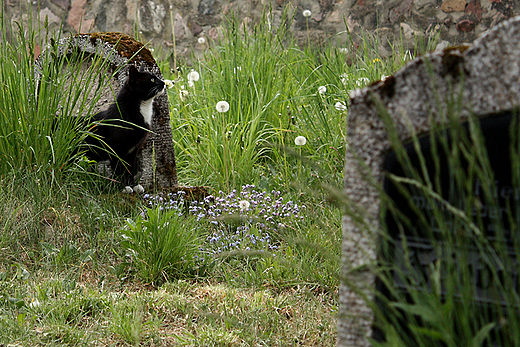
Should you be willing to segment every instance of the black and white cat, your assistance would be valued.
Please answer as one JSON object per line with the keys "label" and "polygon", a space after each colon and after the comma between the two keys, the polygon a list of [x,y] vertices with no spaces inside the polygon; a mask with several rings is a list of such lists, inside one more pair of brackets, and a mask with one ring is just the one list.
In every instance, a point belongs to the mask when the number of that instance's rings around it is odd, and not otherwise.
{"label": "black and white cat", "polygon": [[[86,140],[88,147],[86,154],[91,160],[100,161],[110,160],[111,171],[118,179],[122,179],[125,185],[135,185],[134,178],[137,172],[137,155],[144,143],[148,134],[151,129],[153,112],[153,99],[166,90],[165,82],[153,74],[144,71],[142,67],[138,70],[133,64],[129,68],[129,77],[117,96],[116,103],[110,105],[107,109],[96,114],[92,117],[93,125],[90,131],[94,136],[88,136]],[[142,187],[137,185],[137,189],[142,191]]]}

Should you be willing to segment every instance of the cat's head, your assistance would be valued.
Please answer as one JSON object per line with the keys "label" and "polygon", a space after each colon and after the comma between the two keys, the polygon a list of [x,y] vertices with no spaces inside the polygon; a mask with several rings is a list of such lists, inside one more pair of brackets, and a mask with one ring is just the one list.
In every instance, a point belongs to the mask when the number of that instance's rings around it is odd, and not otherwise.
{"label": "cat's head", "polygon": [[142,66],[138,69],[134,66],[130,64],[129,71],[129,76],[127,82],[128,87],[134,92],[136,96],[143,100],[148,100],[153,98],[161,94],[165,91],[166,87],[164,81],[160,78],[155,75],[144,70]]}

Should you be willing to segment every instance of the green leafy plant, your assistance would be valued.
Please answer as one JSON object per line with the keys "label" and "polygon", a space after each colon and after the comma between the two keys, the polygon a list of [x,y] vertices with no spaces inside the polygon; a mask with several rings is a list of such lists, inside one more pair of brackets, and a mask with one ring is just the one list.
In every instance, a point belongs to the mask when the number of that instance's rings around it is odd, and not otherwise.
{"label": "green leafy plant", "polygon": [[199,232],[193,216],[184,216],[175,211],[153,208],[155,209],[147,209],[145,214],[138,217],[135,221],[130,219],[126,221],[127,228],[120,231],[122,236],[121,246],[128,251],[132,259],[132,266],[136,271],[136,275],[146,282],[157,284],[173,278],[184,276],[195,270],[197,266],[197,258],[199,254]]}

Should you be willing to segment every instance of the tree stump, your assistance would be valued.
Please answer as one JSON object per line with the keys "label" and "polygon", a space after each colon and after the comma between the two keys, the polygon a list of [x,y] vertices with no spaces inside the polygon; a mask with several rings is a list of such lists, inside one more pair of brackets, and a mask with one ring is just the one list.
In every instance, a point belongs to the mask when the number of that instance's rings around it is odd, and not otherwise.
{"label": "tree stump", "polygon": [[[71,55],[77,53],[84,53],[87,58],[82,61],[80,69],[88,69],[94,61],[104,60],[109,64],[106,73],[110,80],[110,84],[105,84],[100,88],[90,88],[86,100],[89,102],[98,98],[92,114],[107,108],[109,104],[115,102],[115,97],[128,78],[129,70],[129,65],[142,66],[148,71],[163,79],[161,72],[151,53],[143,44],[125,34],[108,32],[106,33],[97,33],[79,34],[69,38],[65,38],[56,42],[57,48],[52,52],[57,52],[58,57]],[[174,149],[170,119],[169,105],[167,92],[154,99],[153,110],[152,129],[138,157],[140,169],[140,184],[147,190],[178,190],[178,185]],[[54,55],[49,55],[44,52],[38,58],[35,64],[35,74],[38,81],[42,78],[42,67],[47,63],[47,59],[56,59]],[[84,114],[73,114],[72,116],[91,116]],[[100,81],[94,82],[89,83],[101,83]]]}

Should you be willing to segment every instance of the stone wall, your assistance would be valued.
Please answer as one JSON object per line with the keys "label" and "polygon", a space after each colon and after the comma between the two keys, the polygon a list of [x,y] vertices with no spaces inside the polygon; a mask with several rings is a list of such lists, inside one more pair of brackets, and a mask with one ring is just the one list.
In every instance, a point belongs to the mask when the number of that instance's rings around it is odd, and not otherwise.
{"label": "stone wall", "polygon": [[[171,51],[174,45],[172,31],[174,31],[177,55],[203,50],[206,45],[198,43],[198,38],[214,39],[218,38],[223,17],[233,11],[243,20],[249,22],[259,20],[265,8],[272,8],[272,24],[276,24],[284,6],[289,6],[295,15],[291,30],[302,42],[307,39],[307,33],[317,43],[332,38],[343,45],[346,41],[345,25],[352,33],[359,34],[363,29],[377,34],[382,38],[381,54],[385,55],[390,52],[388,41],[402,37],[412,46],[416,38],[438,32],[443,46],[471,42],[483,32],[498,23],[520,13],[520,6],[517,0],[300,0],[296,1],[280,0],[73,0],[3,0],[3,13],[13,21],[27,22],[30,14],[35,18],[40,17],[42,22],[47,20],[52,28],[58,29],[63,21],[63,31],[70,33],[101,31],[115,31],[138,37],[141,42],[153,41],[154,47],[162,47],[162,52]],[[310,17],[303,17],[303,10],[311,10]],[[27,11],[27,5],[32,9]]]}

